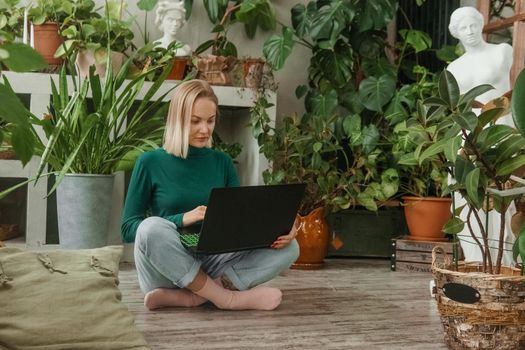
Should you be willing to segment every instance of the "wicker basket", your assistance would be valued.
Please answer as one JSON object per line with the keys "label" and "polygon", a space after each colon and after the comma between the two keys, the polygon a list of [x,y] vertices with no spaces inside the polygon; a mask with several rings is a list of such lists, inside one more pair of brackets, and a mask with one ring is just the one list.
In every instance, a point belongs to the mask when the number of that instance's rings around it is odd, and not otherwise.
{"label": "wicker basket", "polygon": [[[502,266],[502,274],[496,275],[481,272],[481,263],[458,263],[458,270],[455,270],[455,265],[451,263],[450,258],[444,255],[444,251],[442,247],[438,246],[433,249],[432,256],[432,268],[437,288],[436,297],[439,311],[444,328],[445,336],[445,341],[450,349],[496,349],[500,350],[511,349],[516,350],[525,349],[525,276],[521,276],[521,270]],[[447,297],[444,290],[444,285],[451,286],[450,283],[469,286],[474,289],[479,300],[475,302],[460,302]],[[438,264],[437,259],[438,252],[443,254],[444,262]]]}

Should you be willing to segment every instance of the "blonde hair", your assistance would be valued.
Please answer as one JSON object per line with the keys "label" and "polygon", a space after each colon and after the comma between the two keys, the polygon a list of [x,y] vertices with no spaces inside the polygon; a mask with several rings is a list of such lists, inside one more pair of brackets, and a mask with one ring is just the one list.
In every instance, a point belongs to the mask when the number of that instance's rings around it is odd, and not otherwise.
{"label": "blonde hair", "polygon": [[162,23],[166,14],[171,11],[177,12],[182,18],[184,22],[186,22],[185,18],[186,12],[184,7],[184,3],[182,1],[178,1],[170,0],[172,1],[165,0],[159,2],[158,7],[156,11],[156,15],[155,24],[161,31],[162,29]]}
{"label": "blonde hair", "polygon": [[[197,98],[207,98],[213,102],[218,106],[218,99],[208,82],[202,80],[194,79],[182,83],[176,88],[171,100],[168,112],[164,134],[163,143],[163,148],[169,153],[182,158],[187,158],[189,145],[189,140],[191,124],[191,119],[193,106]],[[212,147],[212,139],[210,136],[207,147]]]}

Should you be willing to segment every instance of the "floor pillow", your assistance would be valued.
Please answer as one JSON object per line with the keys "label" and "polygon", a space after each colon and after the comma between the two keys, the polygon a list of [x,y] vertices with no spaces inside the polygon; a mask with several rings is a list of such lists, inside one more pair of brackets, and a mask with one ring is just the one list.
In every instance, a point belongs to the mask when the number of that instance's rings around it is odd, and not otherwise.
{"label": "floor pillow", "polygon": [[119,263],[122,253],[122,246],[110,246],[102,248],[81,250],[29,251],[8,247],[0,248],[0,349],[56,350],[85,349],[111,350],[116,349],[136,350],[149,349],[143,337],[135,327],[133,317],[121,300],[121,294],[118,288],[118,279]]}

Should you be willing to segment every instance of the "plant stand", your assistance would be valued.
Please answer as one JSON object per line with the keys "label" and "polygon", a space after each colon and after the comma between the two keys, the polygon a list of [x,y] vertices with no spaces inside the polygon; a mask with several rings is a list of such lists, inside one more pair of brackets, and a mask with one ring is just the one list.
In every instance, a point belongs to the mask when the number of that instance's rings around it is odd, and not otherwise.
{"label": "plant stand", "polygon": [[388,258],[391,254],[391,240],[407,233],[407,230],[402,207],[388,207],[379,209],[377,213],[362,208],[344,210],[333,213],[328,216],[328,221],[331,228],[331,243],[328,248],[328,257],[342,257],[379,257]]}
{"label": "plant stand", "polygon": [[458,263],[458,270],[446,255],[443,263],[436,263],[438,253],[444,254],[444,248],[437,246],[432,250],[432,270],[436,283],[436,296],[438,307],[445,333],[445,341],[450,349],[487,349],[510,350],[525,349],[525,276],[521,276],[521,270],[508,267],[502,267],[502,275],[493,275],[480,272],[481,263]]}
{"label": "plant stand", "polygon": [[454,246],[457,246],[457,257],[458,261],[463,260],[463,254],[459,243],[449,242],[421,241],[414,241],[408,236],[404,236],[398,239],[393,239],[391,244],[392,248],[391,257],[391,271],[420,272],[431,273],[432,249],[438,245],[442,246],[448,256],[452,259],[454,259]]}

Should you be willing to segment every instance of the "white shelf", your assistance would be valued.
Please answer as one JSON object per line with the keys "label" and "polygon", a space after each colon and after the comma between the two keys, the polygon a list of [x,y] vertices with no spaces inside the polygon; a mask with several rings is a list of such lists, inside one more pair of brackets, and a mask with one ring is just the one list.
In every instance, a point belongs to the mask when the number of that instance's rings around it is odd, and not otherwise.
{"label": "white shelf", "polygon": [[[243,146],[243,151],[237,159],[239,164],[238,169],[241,185],[253,185],[262,184],[262,172],[266,169],[268,162],[259,152],[257,142],[252,135],[252,130],[248,127],[249,119],[249,113],[247,109],[253,105],[255,98],[255,92],[248,88],[242,88],[223,86],[213,86],[221,107],[234,107],[231,113],[223,113],[217,128],[222,138],[228,142],[240,142]],[[46,111],[52,94],[50,81],[52,78],[58,87],[58,75],[54,74],[34,73],[17,73],[3,70],[2,75],[6,77],[16,93],[31,95],[30,109],[33,114],[40,118]],[[26,246],[32,248],[49,248],[57,246],[46,244],[46,222],[47,202],[45,198],[47,189],[47,178],[41,178],[36,186],[28,185],[26,229]],[[124,173],[118,173],[115,180],[115,186],[113,196],[113,206],[114,210],[110,224],[109,244],[120,244],[120,219],[124,198]],[[35,158],[23,168],[19,161],[5,160],[0,160],[0,177],[29,178],[37,172],[39,159]],[[269,93],[267,100],[274,105],[267,111],[271,120],[275,123],[276,113],[276,93]],[[166,81],[153,98],[159,97],[174,87],[179,82],[173,81]],[[138,96],[138,100],[144,97],[145,93],[153,83],[145,82],[142,92]],[[132,256],[132,245],[126,245],[126,257]],[[171,97],[171,93],[164,98],[167,102]],[[68,77],[72,89],[72,77]],[[41,134],[42,130],[36,130]]]}

